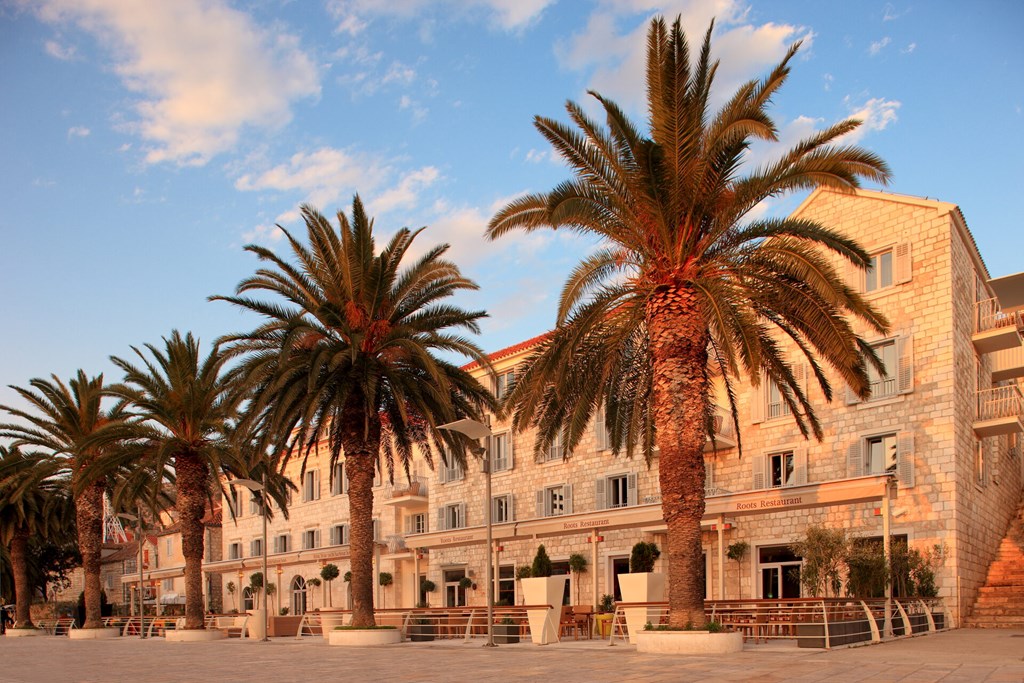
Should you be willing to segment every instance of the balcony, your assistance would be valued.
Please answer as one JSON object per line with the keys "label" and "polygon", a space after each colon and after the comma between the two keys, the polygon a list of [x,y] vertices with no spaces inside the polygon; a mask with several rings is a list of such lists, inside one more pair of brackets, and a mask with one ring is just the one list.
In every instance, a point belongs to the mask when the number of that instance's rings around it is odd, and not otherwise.
{"label": "balcony", "polygon": [[1021,418],[1024,413],[1024,399],[1017,384],[981,390],[977,391],[977,415],[973,426],[975,434],[980,438],[1024,432],[1024,423]]}
{"label": "balcony", "polygon": [[1020,311],[1003,312],[1000,307],[998,299],[993,298],[975,303],[974,332],[972,336],[972,340],[976,349],[980,353],[992,353],[998,351],[1019,348],[1022,343],[1022,332],[1024,332],[1024,320]]}
{"label": "balcony", "polygon": [[426,509],[428,504],[427,483],[422,477],[414,476],[409,484],[403,487],[388,487],[384,494],[384,504],[412,510],[417,509]]}
{"label": "balcony", "polygon": [[992,381],[997,382],[1024,377],[1024,346],[1008,349],[995,352],[992,357]]}
{"label": "balcony", "polygon": [[737,445],[735,434],[734,424],[731,415],[725,410],[716,405],[714,419],[713,434],[708,437],[704,450],[705,453],[733,448]]}

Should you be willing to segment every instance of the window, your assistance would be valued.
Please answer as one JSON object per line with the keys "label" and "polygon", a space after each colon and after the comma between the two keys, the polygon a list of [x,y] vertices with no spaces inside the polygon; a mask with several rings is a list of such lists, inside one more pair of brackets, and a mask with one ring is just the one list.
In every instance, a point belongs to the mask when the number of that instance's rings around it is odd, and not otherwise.
{"label": "window", "polygon": [[255,605],[254,592],[251,586],[246,585],[242,590],[242,606],[243,611],[250,611],[254,609]]}
{"label": "window", "polygon": [[499,472],[511,470],[513,466],[512,443],[510,432],[504,432],[499,434],[495,434],[491,439],[491,448],[490,452],[492,467],[492,472]]}
{"label": "window", "polygon": [[163,579],[162,586],[162,591],[166,593],[167,592],[174,592],[174,578]]}
{"label": "window", "polygon": [[563,437],[561,432],[558,432],[556,437],[543,455],[543,462],[559,461],[563,460]]}
{"label": "window", "polygon": [[167,538],[165,545],[165,554],[167,558],[173,557],[174,553],[174,547],[173,538]]}
{"label": "window", "polygon": [[753,488],[757,489],[786,487],[803,485],[807,483],[807,453],[805,449],[793,449],[766,454],[765,456],[753,458]]}
{"label": "window", "polygon": [[372,522],[372,535],[373,541],[377,542],[381,541],[382,537],[381,526],[381,521],[378,519],[373,519]]}
{"label": "window", "polygon": [[865,291],[870,292],[893,285],[893,253],[891,249],[888,249],[872,256],[865,272]]}
{"label": "window", "polygon": [[228,559],[234,560],[235,559],[240,559],[242,551],[240,542],[234,542],[228,545]]}
{"label": "window", "polygon": [[515,570],[514,565],[500,565],[498,573],[498,593],[496,597],[498,604],[512,605],[516,605],[515,590],[516,583],[514,574]]}
{"label": "window", "polygon": [[[873,343],[872,347],[883,363],[884,371],[879,371],[871,362],[867,363],[867,370],[871,391],[870,400],[882,399],[912,392],[914,383],[913,360],[913,345],[911,336],[900,336]],[[847,387],[847,403],[852,404],[860,401],[855,394]]]}
{"label": "window", "polygon": [[622,474],[599,478],[596,482],[595,505],[596,509],[604,509],[625,507],[637,504],[637,474]]}
{"label": "window", "polygon": [[897,431],[888,433],[872,434],[856,439],[849,447],[847,455],[847,476],[854,477],[891,473],[895,474],[900,485],[904,487],[914,486],[914,433],[907,431]]}
{"label": "window", "polygon": [[491,511],[492,523],[496,524],[514,521],[514,515],[513,498],[512,494],[506,494],[504,495],[496,496],[492,498],[492,506]]}
{"label": "window", "polygon": [[774,380],[768,379],[767,392],[767,409],[766,413],[767,419],[772,419],[787,416],[792,414],[790,406],[786,401],[782,391],[778,385]]}
{"label": "window", "polygon": [[262,538],[255,538],[250,543],[250,557],[261,557],[263,553],[263,545]]}
{"label": "window", "polygon": [[512,387],[515,379],[515,374],[514,370],[496,374],[494,385],[494,393],[496,398],[500,400],[504,398]]}
{"label": "window", "polygon": [[872,347],[881,360],[885,370],[881,372],[870,362],[867,368],[871,391],[871,398],[881,398],[897,394],[897,364],[896,345],[894,340],[890,340],[877,344]]}
{"label": "window", "polygon": [[466,526],[466,507],[465,503],[454,503],[443,506],[438,509],[438,530],[449,530],[463,528]]}
{"label": "window", "polygon": [[447,454],[447,464],[442,463],[440,467],[440,483],[446,483],[464,480],[465,472],[463,468],[456,460],[453,454]]}
{"label": "window", "polygon": [[426,518],[427,517],[425,513],[417,513],[406,517],[405,524],[405,533],[408,535],[426,533],[427,529]]}
{"label": "window", "polygon": [[461,579],[465,578],[465,570],[447,570],[443,572],[445,596],[445,606],[450,607],[464,606],[467,604],[466,597],[466,590],[460,584]]}
{"label": "window", "polygon": [[547,487],[537,492],[536,497],[537,507],[536,511],[538,517],[560,516],[572,513],[572,486],[568,484]]}
{"label": "window", "polygon": [[595,437],[596,449],[599,451],[608,450],[611,448],[609,435],[606,424],[606,417],[603,403],[598,409],[595,415]]}
{"label": "window", "polygon": [[331,491],[331,495],[340,495],[348,492],[348,483],[345,472],[344,463],[338,462],[332,467]]}
{"label": "window", "polygon": [[116,574],[106,574],[104,577],[104,586],[106,591],[112,591],[115,587]]}
{"label": "window", "polygon": [[349,545],[349,526],[346,524],[338,524],[331,527],[330,534],[330,539],[331,545]]}
{"label": "window", "polygon": [[320,496],[319,487],[319,471],[308,471],[304,474],[303,481],[303,502],[308,502],[318,500]]}
{"label": "window", "polygon": [[320,533],[319,529],[308,529],[303,532],[302,537],[302,545],[303,549],[314,549],[320,547]]}
{"label": "window", "polygon": [[260,499],[257,493],[251,492],[249,496],[249,514],[253,515],[257,515],[262,513]]}
{"label": "window", "polygon": [[986,443],[985,440],[975,439],[975,454],[976,484],[979,486],[987,486],[990,480],[990,461],[988,456]]}
{"label": "window", "polygon": [[230,491],[230,499],[229,503],[232,514],[235,517],[240,517],[242,514],[241,495],[238,489],[232,487]]}
{"label": "window", "polygon": [[300,576],[295,576],[291,583],[291,608],[290,613],[293,615],[302,615],[306,613],[307,609],[307,587],[306,580]]}
{"label": "window", "polygon": [[896,471],[897,463],[897,438],[894,433],[882,436],[871,437],[865,440],[865,453],[864,474],[880,474]]}
{"label": "window", "polygon": [[290,536],[287,534],[282,534],[274,537],[274,553],[285,553],[291,551]]}

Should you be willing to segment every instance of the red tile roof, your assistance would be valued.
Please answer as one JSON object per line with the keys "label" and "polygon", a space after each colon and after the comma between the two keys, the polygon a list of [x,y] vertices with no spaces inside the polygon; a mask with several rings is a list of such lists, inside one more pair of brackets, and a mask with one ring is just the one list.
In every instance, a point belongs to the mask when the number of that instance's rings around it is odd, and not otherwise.
{"label": "red tile roof", "polygon": [[[494,352],[487,356],[491,362],[513,355],[536,345],[550,336],[552,332],[547,332],[516,344]],[[461,367],[466,371],[476,369],[481,366],[478,362],[474,361]]]}

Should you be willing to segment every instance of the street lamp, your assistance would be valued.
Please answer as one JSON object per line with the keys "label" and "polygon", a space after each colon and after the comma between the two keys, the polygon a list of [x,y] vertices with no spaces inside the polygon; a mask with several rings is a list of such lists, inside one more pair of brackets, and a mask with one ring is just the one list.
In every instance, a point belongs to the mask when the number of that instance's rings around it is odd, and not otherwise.
{"label": "street lamp", "polygon": [[[493,614],[494,592],[492,557],[493,548],[492,534],[491,464],[489,454],[489,447],[483,447],[478,444],[472,444],[470,448],[471,452],[482,459],[486,485],[485,498],[485,515],[487,555],[486,575],[487,589],[486,595],[487,611],[487,635],[488,639],[484,647],[496,647],[493,637]],[[440,426],[439,428],[460,433],[474,440],[489,439],[492,435],[489,426],[478,421],[467,419],[463,419]]]}
{"label": "street lamp", "polygon": [[267,565],[268,550],[267,545],[267,506],[266,483],[266,473],[263,474],[263,483],[248,479],[234,479],[227,482],[233,487],[241,486],[253,492],[263,492],[261,499],[262,529],[262,569],[263,581],[262,598],[263,620],[263,634],[262,641],[268,642],[268,622],[267,597],[269,581]]}
{"label": "street lamp", "polygon": [[145,639],[144,616],[144,599],[143,576],[143,549],[144,545],[143,536],[143,521],[141,511],[139,507],[137,516],[129,513],[120,513],[117,516],[131,522],[135,522],[137,526],[137,533],[139,545],[138,552],[138,601],[140,624],[140,639]]}

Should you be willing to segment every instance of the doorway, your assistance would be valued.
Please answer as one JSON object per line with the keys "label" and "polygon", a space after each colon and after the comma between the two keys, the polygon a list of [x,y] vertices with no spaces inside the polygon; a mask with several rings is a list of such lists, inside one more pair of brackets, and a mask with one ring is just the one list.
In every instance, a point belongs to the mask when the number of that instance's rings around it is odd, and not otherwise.
{"label": "doorway", "polygon": [[759,549],[760,593],[759,597],[766,599],[796,599],[801,597],[800,570],[802,562],[802,558],[794,554],[789,546],[766,546]]}

